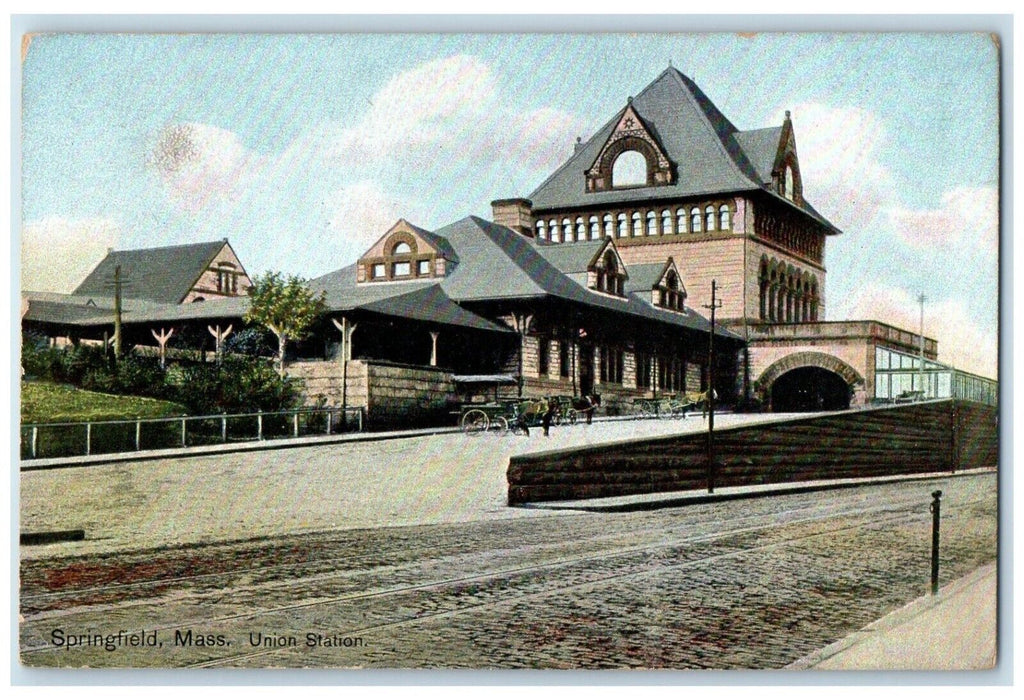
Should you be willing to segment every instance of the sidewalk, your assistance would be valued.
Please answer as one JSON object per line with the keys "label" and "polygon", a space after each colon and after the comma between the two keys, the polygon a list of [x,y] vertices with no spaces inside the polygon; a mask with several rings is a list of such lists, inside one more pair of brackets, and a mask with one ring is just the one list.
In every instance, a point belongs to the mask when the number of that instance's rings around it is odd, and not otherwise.
{"label": "sidewalk", "polygon": [[993,563],[941,588],[936,596],[926,595],[843,639],[789,665],[787,669],[804,670],[867,670],[952,671],[993,669],[997,660],[997,566]]}

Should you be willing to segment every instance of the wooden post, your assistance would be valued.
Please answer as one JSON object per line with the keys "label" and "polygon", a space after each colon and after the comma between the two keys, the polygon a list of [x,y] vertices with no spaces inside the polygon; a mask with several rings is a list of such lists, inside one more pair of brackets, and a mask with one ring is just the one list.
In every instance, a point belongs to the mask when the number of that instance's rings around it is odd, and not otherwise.
{"label": "wooden post", "polygon": [[37,446],[38,430],[38,426],[32,426],[31,451],[32,458],[36,458],[37,454]]}
{"label": "wooden post", "polygon": [[91,422],[86,422],[86,447],[85,454],[90,456],[91,452]]}
{"label": "wooden post", "polygon": [[186,437],[186,416],[182,416],[182,421],[181,440],[183,448],[187,446]]}
{"label": "wooden post", "polygon": [[436,367],[437,363],[437,341],[439,336],[439,332],[435,331],[430,331],[430,335],[432,340],[432,344],[430,360],[430,366]]}
{"label": "wooden post", "polygon": [[155,330],[151,329],[151,333],[158,343],[160,352],[160,365],[162,369],[165,368],[166,348],[167,343],[174,333],[174,328],[167,329],[161,328],[159,335]]}
{"label": "wooden post", "polygon": [[208,332],[215,338],[215,360],[218,365],[221,364],[222,354],[222,345],[223,341],[232,331],[234,325],[230,325],[221,333],[221,327],[219,324],[215,326],[208,326]]}
{"label": "wooden post", "polygon": [[293,415],[293,427],[294,437],[299,437],[299,416],[297,411]]}
{"label": "wooden post", "polygon": [[137,418],[136,422],[135,439],[135,445],[136,451],[141,451],[141,421]]}
{"label": "wooden post", "polygon": [[257,413],[258,431],[258,440],[263,441],[263,416],[262,412]]}
{"label": "wooden post", "polygon": [[356,331],[357,324],[350,324],[346,316],[342,316],[340,324],[337,319],[333,318],[331,320],[333,324],[342,334],[342,340],[341,359],[343,367],[342,406],[342,422],[343,426],[347,420],[347,416],[345,410],[347,407],[347,368],[352,355],[351,340],[352,334]]}
{"label": "wooden post", "polygon": [[222,411],[221,422],[222,443],[226,443],[227,439],[227,425],[226,416]]}

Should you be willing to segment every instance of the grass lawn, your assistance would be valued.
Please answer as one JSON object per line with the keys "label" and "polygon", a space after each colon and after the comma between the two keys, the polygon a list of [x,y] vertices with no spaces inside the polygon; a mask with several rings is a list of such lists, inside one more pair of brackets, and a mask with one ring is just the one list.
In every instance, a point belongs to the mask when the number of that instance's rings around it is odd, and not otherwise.
{"label": "grass lawn", "polygon": [[21,382],[21,423],[38,423],[132,419],[137,417],[150,418],[169,416],[179,416],[188,412],[181,404],[141,397],[103,394],[45,382]]}

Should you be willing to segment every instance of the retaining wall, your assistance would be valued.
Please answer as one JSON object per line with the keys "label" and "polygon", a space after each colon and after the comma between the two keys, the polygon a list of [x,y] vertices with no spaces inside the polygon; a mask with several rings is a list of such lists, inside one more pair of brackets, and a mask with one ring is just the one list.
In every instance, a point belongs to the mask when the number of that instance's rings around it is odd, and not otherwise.
{"label": "retaining wall", "polygon": [[[716,458],[715,485],[721,487],[823,479],[847,478],[946,471],[994,466],[998,463],[997,408],[970,402],[948,400],[832,414],[763,425],[724,429],[715,431]],[[587,448],[555,451],[512,457],[508,469],[508,504],[700,489],[707,487],[707,433],[623,442]]]}

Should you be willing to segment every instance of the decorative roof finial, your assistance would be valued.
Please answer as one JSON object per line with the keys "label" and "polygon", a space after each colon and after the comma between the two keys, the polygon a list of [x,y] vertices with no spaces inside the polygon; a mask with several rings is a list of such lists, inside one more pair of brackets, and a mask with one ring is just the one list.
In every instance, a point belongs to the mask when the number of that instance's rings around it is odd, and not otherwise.
{"label": "decorative roof finial", "polygon": [[791,114],[790,110],[786,110],[785,113],[785,117],[787,121],[790,120]]}
{"label": "decorative roof finial", "polygon": [[669,60],[669,68],[673,68],[673,65],[671,57]]}
{"label": "decorative roof finial", "polygon": [[633,100],[633,96],[628,96],[627,101],[627,103],[631,104]]}

